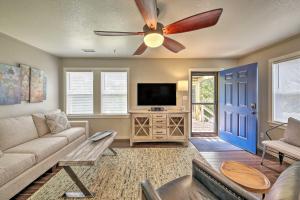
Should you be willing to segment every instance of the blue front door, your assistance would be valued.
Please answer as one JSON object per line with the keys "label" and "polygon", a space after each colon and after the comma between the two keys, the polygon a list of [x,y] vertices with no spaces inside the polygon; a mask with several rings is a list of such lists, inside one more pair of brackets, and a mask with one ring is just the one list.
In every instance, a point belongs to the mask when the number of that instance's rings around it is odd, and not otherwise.
{"label": "blue front door", "polygon": [[220,134],[220,138],[232,144],[250,152],[256,154],[257,130],[257,115],[256,111],[257,105],[257,63],[256,63],[221,71],[220,74],[220,119],[219,124]]}

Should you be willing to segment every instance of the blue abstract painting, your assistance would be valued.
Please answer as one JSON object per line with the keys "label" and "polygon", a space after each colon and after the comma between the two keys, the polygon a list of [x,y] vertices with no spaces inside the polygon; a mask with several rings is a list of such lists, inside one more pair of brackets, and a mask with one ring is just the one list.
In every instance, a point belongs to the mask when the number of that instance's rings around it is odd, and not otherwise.
{"label": "blue abstract painting", "polygon": [[20,68],[12,65],[2,64],[0,64],[0,105],[8,105],[17,104],[21,103],[21,86],[20,75],[21,71]]}

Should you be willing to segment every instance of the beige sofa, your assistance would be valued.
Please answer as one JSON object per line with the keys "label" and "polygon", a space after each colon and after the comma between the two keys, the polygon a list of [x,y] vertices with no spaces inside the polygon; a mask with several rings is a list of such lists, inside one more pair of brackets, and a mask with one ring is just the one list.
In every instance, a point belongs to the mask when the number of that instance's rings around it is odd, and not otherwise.
{"label": "beige sofa", "polygon": [[71,128],[56,134],[39,134],[31,115],[29,116],[24,116],[13,118],[0,119],[0,199],[2,200],[9,199],[19,192],[52,167],[56,164],[61,157],[67,154],[84,141],[85,141],[88,136],[88,121],[77,121],[71,122]]}

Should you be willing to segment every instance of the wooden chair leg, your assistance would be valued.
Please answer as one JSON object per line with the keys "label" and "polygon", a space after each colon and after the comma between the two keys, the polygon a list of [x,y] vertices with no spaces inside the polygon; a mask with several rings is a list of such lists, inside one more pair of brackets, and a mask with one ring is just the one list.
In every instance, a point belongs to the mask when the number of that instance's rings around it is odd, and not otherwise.
{"label": "wooden chair leg", "polygon": [[284,154],[280,152],[279,153],[279,160],[281,166],[283,164]]}

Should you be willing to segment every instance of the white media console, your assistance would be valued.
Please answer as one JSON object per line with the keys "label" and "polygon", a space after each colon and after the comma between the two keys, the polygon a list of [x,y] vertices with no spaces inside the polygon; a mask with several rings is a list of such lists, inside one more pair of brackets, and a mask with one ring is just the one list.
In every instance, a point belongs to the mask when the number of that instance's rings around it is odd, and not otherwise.
{"label": "white media console", "polygon": [[188,113],[190,112],[177,110],[159,111],[138,110],[130,111],[131,115],[131,128],[132,132],[130,138],[130,143],[131,147],[134,143],[143,142],[181,142],[187,145],[188,143]]}

